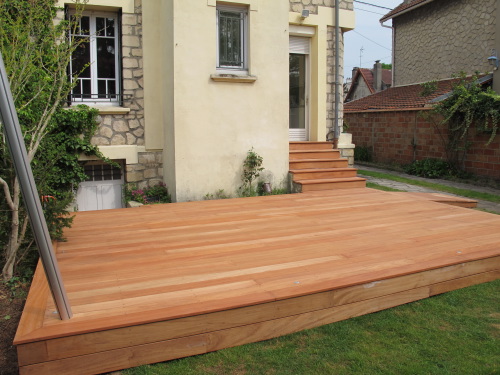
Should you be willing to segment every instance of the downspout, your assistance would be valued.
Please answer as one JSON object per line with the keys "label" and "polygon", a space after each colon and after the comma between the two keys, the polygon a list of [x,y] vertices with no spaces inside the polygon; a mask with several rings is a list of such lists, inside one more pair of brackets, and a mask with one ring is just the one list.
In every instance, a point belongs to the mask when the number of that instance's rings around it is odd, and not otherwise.
{"label": "downspout", "polygon": [[339,15],[339,0],[335,0],[335,107],[334,109],[335,113],[334,128],[334,133],[333,148],[338,148],[339,132],[339,107],[340,101],[339,82],[340,78],[339,69],[340,62],[339,57],[340,42],[339,40],[340,36]]}
{"label": "downspout", "polygon": [[392,70],[391,68],[392,84],[392,86],[395,86],[394,76],[395,70],[395,48],[395,42],[394,27],[392,26],[387,26],[382,23],[386,21],[380,21],[380,23],[382,27],[391,29],[392,33],[392,42],[391,61]]}

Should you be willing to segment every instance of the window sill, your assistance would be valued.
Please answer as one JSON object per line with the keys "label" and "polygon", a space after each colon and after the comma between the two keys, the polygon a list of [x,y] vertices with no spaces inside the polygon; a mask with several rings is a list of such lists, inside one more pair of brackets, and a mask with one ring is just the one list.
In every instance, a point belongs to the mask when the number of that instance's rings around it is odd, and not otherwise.
{"label": "window sill", "polygon": [[246,83],[253,83],[257,80],[256,76],[247,75],[227,74],[212,74],[210,77],[213,81],[220,82]]}
{"label": "window sill", "polygon": [[[82,103],[78,103],[78,105],[81,104],[86,105],[91,108],[97,109],[99,112],[99,114],[108,115],[124,115],[129,113],[131,109],[129,108],[113,106],[104,106],[94,105],[90,103],[88,104],[87,104],[83,102]],[[76,105],[74,103],[73,105],[66,109],[70,109]]]}

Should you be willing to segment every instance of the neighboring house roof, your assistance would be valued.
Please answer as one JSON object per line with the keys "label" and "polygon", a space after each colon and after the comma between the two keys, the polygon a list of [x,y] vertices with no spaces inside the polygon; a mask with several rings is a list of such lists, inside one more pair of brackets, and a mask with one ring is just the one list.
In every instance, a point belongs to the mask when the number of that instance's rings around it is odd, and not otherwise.
{"label": "neighboring house roof", "polygon": [[[358,68],[354,77],[352,80],[349,90],[346,95],[346,99],[351,97],[352,93],[356,89],[359,79],[364,79],[369,89],[371,94],[373,94],[376,92],[374,82],[374,78],[373,69],[363,68]],[[382,69],[382,82],[387,86],[392,86],[392,71],[389,69]]]}
{"label": "neighboring house roof", "polygon": [[434,0],[414,0],[407,3],[403,3],[399,5],[380,19],[380,22],[384,22],[388,20],[398,16],[409,11],[433,1]]}
{"label": "neighboring house roof", "polygon": [[[436,82],[437,88],[433,93],[425,97],[421,96],[423,89],[422,84],[414,84],[410,85],[393,87],[375,94],[353,101],[344,104],[344,112],[352,112],[374,110],[399,110],[424,108],[425,106],[440,100],[446,99],[452,90],[454,84],[459,82],[459,78],[443,80]],[[483,84],[492,80],[492,74],[481,76],[479,83]]]}

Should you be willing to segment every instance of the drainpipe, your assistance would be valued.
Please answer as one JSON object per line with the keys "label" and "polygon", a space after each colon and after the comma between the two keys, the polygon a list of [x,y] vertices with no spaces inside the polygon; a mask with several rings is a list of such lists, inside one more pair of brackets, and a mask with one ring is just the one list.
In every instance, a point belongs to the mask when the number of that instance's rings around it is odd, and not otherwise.
{"label": "drainpipe", "polygon": [[7,142],[19,181],[23,197],[33,232],[40,254],[41,259],[57,310],[61,319],[66,320],[71,318],[72,314],[71,308],[66,294],[64,285],[62,280],[50,237],[30,165],[16,110],[14,104],[2,56],[0,52],[0,120],[4,126],[4,131]]}
{"label": "drainpipe", "polygon": [[339,82],[340,78],[339,69],[340,62],[339,57],[339,53],[340,45],[339,40],[340,36],[339,15],[339,0],[335,0],[335,106],[334,110],[335,112],[334,133],[333,148],[338,148],[339,132],[339,107],[340,101]]}
{"label": "drainpipe", "polygon": [[392,70],[391,68],[392,83],[391,87],[394,86],[395,86],[394,76],[395,70],[395,63],[394,65],[395,59],[395,51],[394,46],[395,48],[395,42],[394,27],[392,26],[387,26],[382,23],[386,21],[381,21],[380,23],[382,27],[391,29],[392,33],[392,47],[391,60]]}

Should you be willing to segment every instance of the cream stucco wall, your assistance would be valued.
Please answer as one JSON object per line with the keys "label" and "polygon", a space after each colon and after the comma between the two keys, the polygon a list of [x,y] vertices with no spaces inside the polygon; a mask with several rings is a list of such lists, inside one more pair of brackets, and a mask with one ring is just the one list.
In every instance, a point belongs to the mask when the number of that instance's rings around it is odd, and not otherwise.
{"label": "cream stucco wall", "polygon": [[[143,2],[143,24],[154,22],[162,27],[162,37],[144,43],[145,72],[151,64],[157,69],[145,76],[146,100],[146,134],[150,129],[150,118],[160,118],[164,134],[164,178],[176,201],[195,200],[223,188],[228,194],[234,194],[241,181],[242,164],[248,150],[252,147],[263,157],[268,179],[275,184],[285,178],[288,168],[288,2],[263,1],[237,1],[250,4],[249,17],[249,74],[258,77],[254,83],[216,82],[209,77],[216,73],[216,9],[214,1],[185,0],[159,1]],[[148,87],[154,79],[162,83]],[[149,38],[148,29],[144,29],[144,39]],[[149,91],[156,86],[162,93]],[[159,128],[158,121],[152,128]]]}

